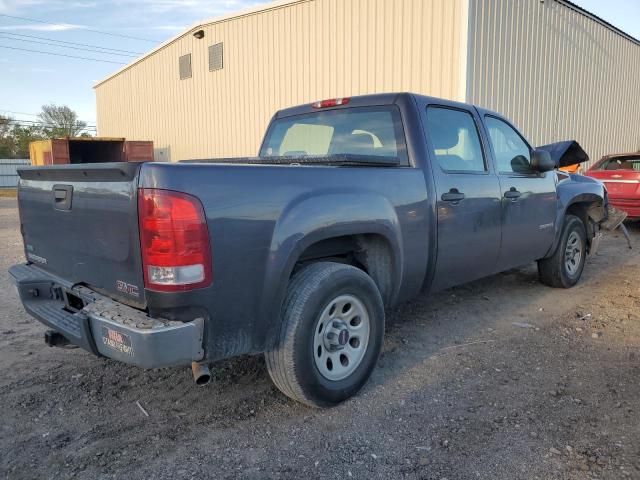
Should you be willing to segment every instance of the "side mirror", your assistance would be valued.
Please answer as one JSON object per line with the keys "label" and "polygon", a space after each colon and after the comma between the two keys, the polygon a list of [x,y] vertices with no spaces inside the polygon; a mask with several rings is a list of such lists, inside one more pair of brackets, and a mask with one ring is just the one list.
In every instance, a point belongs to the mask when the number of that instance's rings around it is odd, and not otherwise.
{"label": "side mirror", "polygon": [[533,170],[541,173],[553,170],[556,166],[555,162],[551,157],[548,151],[540,149],[533,149],[531,156],[531,161],[530,165]]}

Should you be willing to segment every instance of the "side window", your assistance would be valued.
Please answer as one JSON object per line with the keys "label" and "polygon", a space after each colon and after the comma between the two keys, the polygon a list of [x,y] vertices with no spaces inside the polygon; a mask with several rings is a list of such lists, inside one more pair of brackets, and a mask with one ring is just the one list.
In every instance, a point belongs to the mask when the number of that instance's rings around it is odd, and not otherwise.
{"label": "side window", "polygon": [[530,160],[530,149],[519,134],[507,123],[494,117],[486,116],[485,121],[496,160],[498,172],[507,173],[531,173]]}
{"label": "side window", "polygon": [[447,171],[470,172],[485,172],[486,168],[478,132],[472,115],[468,112],[441,107],[427,107],[427,131],[433,148],[432,152],[443,170]]}

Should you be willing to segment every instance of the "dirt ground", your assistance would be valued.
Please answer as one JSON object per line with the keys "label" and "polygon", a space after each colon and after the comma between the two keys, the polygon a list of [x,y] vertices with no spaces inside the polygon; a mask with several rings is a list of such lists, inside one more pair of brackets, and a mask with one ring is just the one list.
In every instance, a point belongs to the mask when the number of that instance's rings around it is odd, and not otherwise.
{"label": "dirt ground", "polygon": [[597,479],[640,478],[640,226],[630,226],[635,249],[629,252],[620,234],[605,239],[600,254],[588,261],[581,284],[571,290],[558,290],[539,285],[534,264],[431,296],[423,296],[388,313],[385,350],[370,382],[357,397],[331,410],[311,410],[284,397],[270,382],[262,358],[242,358],[215,364],[213,384],[196,388],[187,369],[142,370],[91,356],[83,351],[47,348],[42,341],[44,327],[24,313],[8,280],[7,267],[24,259],[14,198],[0,200],[0,477],[12,479],[76,478],[89,479],[302,479]]}

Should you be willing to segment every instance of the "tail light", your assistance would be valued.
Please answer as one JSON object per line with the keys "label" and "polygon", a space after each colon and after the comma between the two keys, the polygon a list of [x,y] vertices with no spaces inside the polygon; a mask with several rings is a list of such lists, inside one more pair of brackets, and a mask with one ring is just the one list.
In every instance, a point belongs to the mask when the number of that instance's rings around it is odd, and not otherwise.
{"label": "tail light", "polygon": [[138,189],[138,213],[145,288],[160,291],[183,291],[208,286],[212,279],[211,255],[208,230],[202,205],[197,198],[183,193],[157,189]]}
{"label": "tail light", "polygon": [[348,104],[350,99],[347,96],[342,98],[328,99],[326,100],[318,101],[312,104],[312,107],[317,109],[322,108],[327,108],[344,105]]}

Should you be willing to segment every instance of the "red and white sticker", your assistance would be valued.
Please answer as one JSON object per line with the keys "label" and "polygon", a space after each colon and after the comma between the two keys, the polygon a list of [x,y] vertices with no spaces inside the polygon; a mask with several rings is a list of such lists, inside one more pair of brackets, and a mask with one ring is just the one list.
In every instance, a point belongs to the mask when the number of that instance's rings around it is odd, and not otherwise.
{"label": "red and white sticker", "polygon": [[104,326],[102,326],[102,340],[104,345],[112,349],[130,356],[134,355],[131,340],[129,336],[125,334]]}

